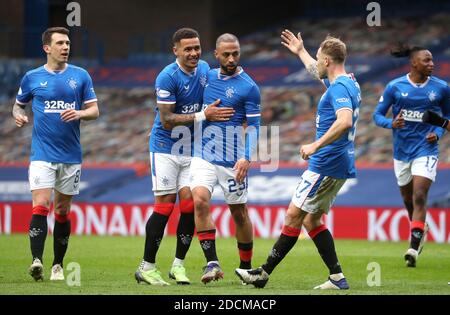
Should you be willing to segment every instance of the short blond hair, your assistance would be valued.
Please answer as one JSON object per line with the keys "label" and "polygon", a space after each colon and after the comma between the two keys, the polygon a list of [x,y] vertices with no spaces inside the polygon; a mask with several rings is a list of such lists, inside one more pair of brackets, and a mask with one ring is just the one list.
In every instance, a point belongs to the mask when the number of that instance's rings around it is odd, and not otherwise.
{"label": "short blond hair", "polygon": [[333,37],[328,35],[325,39],[321,44],[320,46],[321,50],[322,53],[327,55],[331,57],[337,64],[342,64],[344,63],[347,56],[347,51],[345,43],[338,38]]}

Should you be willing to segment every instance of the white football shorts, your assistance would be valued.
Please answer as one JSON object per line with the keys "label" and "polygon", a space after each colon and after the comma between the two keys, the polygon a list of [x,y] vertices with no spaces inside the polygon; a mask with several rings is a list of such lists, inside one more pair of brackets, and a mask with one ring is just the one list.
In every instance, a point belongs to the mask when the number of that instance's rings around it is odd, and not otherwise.
{"label": "white football shorts", "polygon": [[244,182],[240,184],[235,181],[236,171],[231,168],[229,168],[213,164],[207,161],[197,157],[193,157],[191,162],[190,173],[190,186],[191,190],[199,186],[207,188],[212,195],[215,185],[218,183],[222,190],[227,204],[243,204],[247,202],[247,194],[248,178],[246,178]]}
{"label": "white football shorts", "polygon": [[184,187],[189,187],[189,169],[191,161],[191,156],[180,156],[162,153],[156,153],[150,152],[150,157],[152,180],[152,189],[155,196],[158,196],[177,193],[181,189]]}
{"label": "white football shorts", "polygon": [[415,176],[421,176],[429,179],[434,182],[436,177],[437,168],[438,162],[438,156],[423,156],[409,162],[406,162],[394,159],[394,168],[397,179],[398,186],[402,187],[410,183],[414,175]]}
{"label": "white football shorts", "polygon": [[317,213],[322,212],[327,214],[335,199],[340,189],[345,183],[346,179],[339,179],[323,175],[307,170],[302,175],[299,183],[295,190],[294,194],[292,198],[292,202],[295,206],[308,213]]}
{"label": "white football shorts", "polygon": [[81,164],[74,164],[54,163],[42,161],[31,161],[29,168],[29,183],[31,191],[38,189],[53,188],[59,192],[66,195],[75,195],[79,194],[79,188],[81,172]]}

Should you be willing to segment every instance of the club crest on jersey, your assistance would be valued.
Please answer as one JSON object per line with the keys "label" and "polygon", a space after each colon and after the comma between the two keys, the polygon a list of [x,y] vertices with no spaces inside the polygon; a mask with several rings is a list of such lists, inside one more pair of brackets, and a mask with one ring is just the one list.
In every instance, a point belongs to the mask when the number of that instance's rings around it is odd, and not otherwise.
{"label": "club crest on jersey", "polygon": [[199,81],[201,85],[203,88],[206,87],[207,81],[207,77],[205,75],[201,75],[203,76],[200,76]]}
{"label": "club crest on jersey", "polygon": [[429,92],[428,95],[429,100],[432,102],[435,100],[436,100],[437,93],[436,92],[432,90],[432,91]]}
{"label": "club crest on jersey", "polygon": [[227,87],[226,91],[225,92],[226,97],[228,98],[232,98],[236,92],[237,91],[233,88],[235,87]]}
{"label": "club crest on jersey", "polygon": [[68,82],[69,86],[73,89],[76,89],[77,87],[77,81],[75,79],[71,78],[68,80]]}

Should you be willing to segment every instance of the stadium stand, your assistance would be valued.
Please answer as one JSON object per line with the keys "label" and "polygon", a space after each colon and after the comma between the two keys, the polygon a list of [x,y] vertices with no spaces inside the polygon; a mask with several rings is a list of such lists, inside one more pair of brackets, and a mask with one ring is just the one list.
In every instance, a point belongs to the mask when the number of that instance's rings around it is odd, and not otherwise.
{"label": "stadium stand", "polygon": [[[330,32],[348,42],[350,69],[355,72],[362,86],[363,103],[361,107],[356,140],[356,153],[358,162],[383,163],[392,162],[392,140],[390,131],[375,127],[372,121],[371,116],[386,83],[393,78],[406,72],[405,64],[388,56],[393,40],[405,39],[409,42],[430,47],[436,58],[435,75],[449,80],[450,51],[448,43],[447,27],[450,23],[450,13],[441,13],[430,16],[426,24],[410,16],[383,19],[383,26],[377,29],[356,27],[361,24],[360,18],[354,17],[322,19],[296,19],[281,27],[274,26],[245,37],[241,40],[244,66],[256,79],[261,86],[262,98],[262,124],[280,126],[280,161],[299,162],[298,148],[301,143],[311,141],[314,136],[314,108],[323,91],[321,85],[311,80],[292,55],[280,45],[279,35],[282,28],[301,30],[307,47],[313,49]],[[173,55],[157,53],[157,58],[147,58],[143,55],[130,55],[129,60],[100,66],[95,62],[87,60],[71,60],[75,64],[82,64],[91,72],[99,99],[101,115],[97,122],[83,122],[82,141],[85,161],[94,163],[111,162],[148,162],[148,135],[153,122],[155,102],[153,83],[156,75],[163,65],[173,60]],[[0,162],[26,162],[29,154],[32,127],[15,128],[10,112],[20,79],[26,71],[38,65],[43,61],[0,59],[0,83],[3,87],[0,93]],[[450,162],[450,137],[446,136],[441,141],[441,162]],[[204,53],[205,58],[215,64],[210,54]]]}
{"label": "stadium stand", "polygon": [[400,18],[384,18],[382,26],[375,28],[367,26],[363,20],[365,16],[355,17],[348,17],[339,19],[331,18],[306,18],[295,20],[286,25],[271,27],[266,31],[262,31],[245,37],[241,42],[243,54],[254,60],[294,59],[295,57],[286,50],[280,49],[280,34],[283,29],[288,29],[302,32],[306,47],[316,49],[317,45],[329,34],[340,37],[345,43],[351,43],[348,47],[349,55],[363,57],[382,55],[388,55],[393,44],[400,40],[404,40],[420,45],[432,45],[436,46],[444,44],[447,37],[447,30],[450,23],[450,13],[440,13],[430,16],[426,23],[422,23],[421,19],[411,16]]}

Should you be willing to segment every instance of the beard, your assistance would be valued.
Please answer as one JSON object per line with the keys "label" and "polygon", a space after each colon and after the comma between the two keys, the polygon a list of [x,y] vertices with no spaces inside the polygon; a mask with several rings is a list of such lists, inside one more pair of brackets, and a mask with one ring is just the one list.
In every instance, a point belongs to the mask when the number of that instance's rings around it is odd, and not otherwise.
{"label": "beard", "polygon": [[231,75],[235,74],[237,69],[237,65],[231,66],[225,66],[221,65],[221,68],[224,74],[225,73],[227,75]]}
{"label": "beard", "polygon": [[327,71],[324,71],[322,72],[318,70],[318,73],[319,79],[324,79],[328,78]]}

